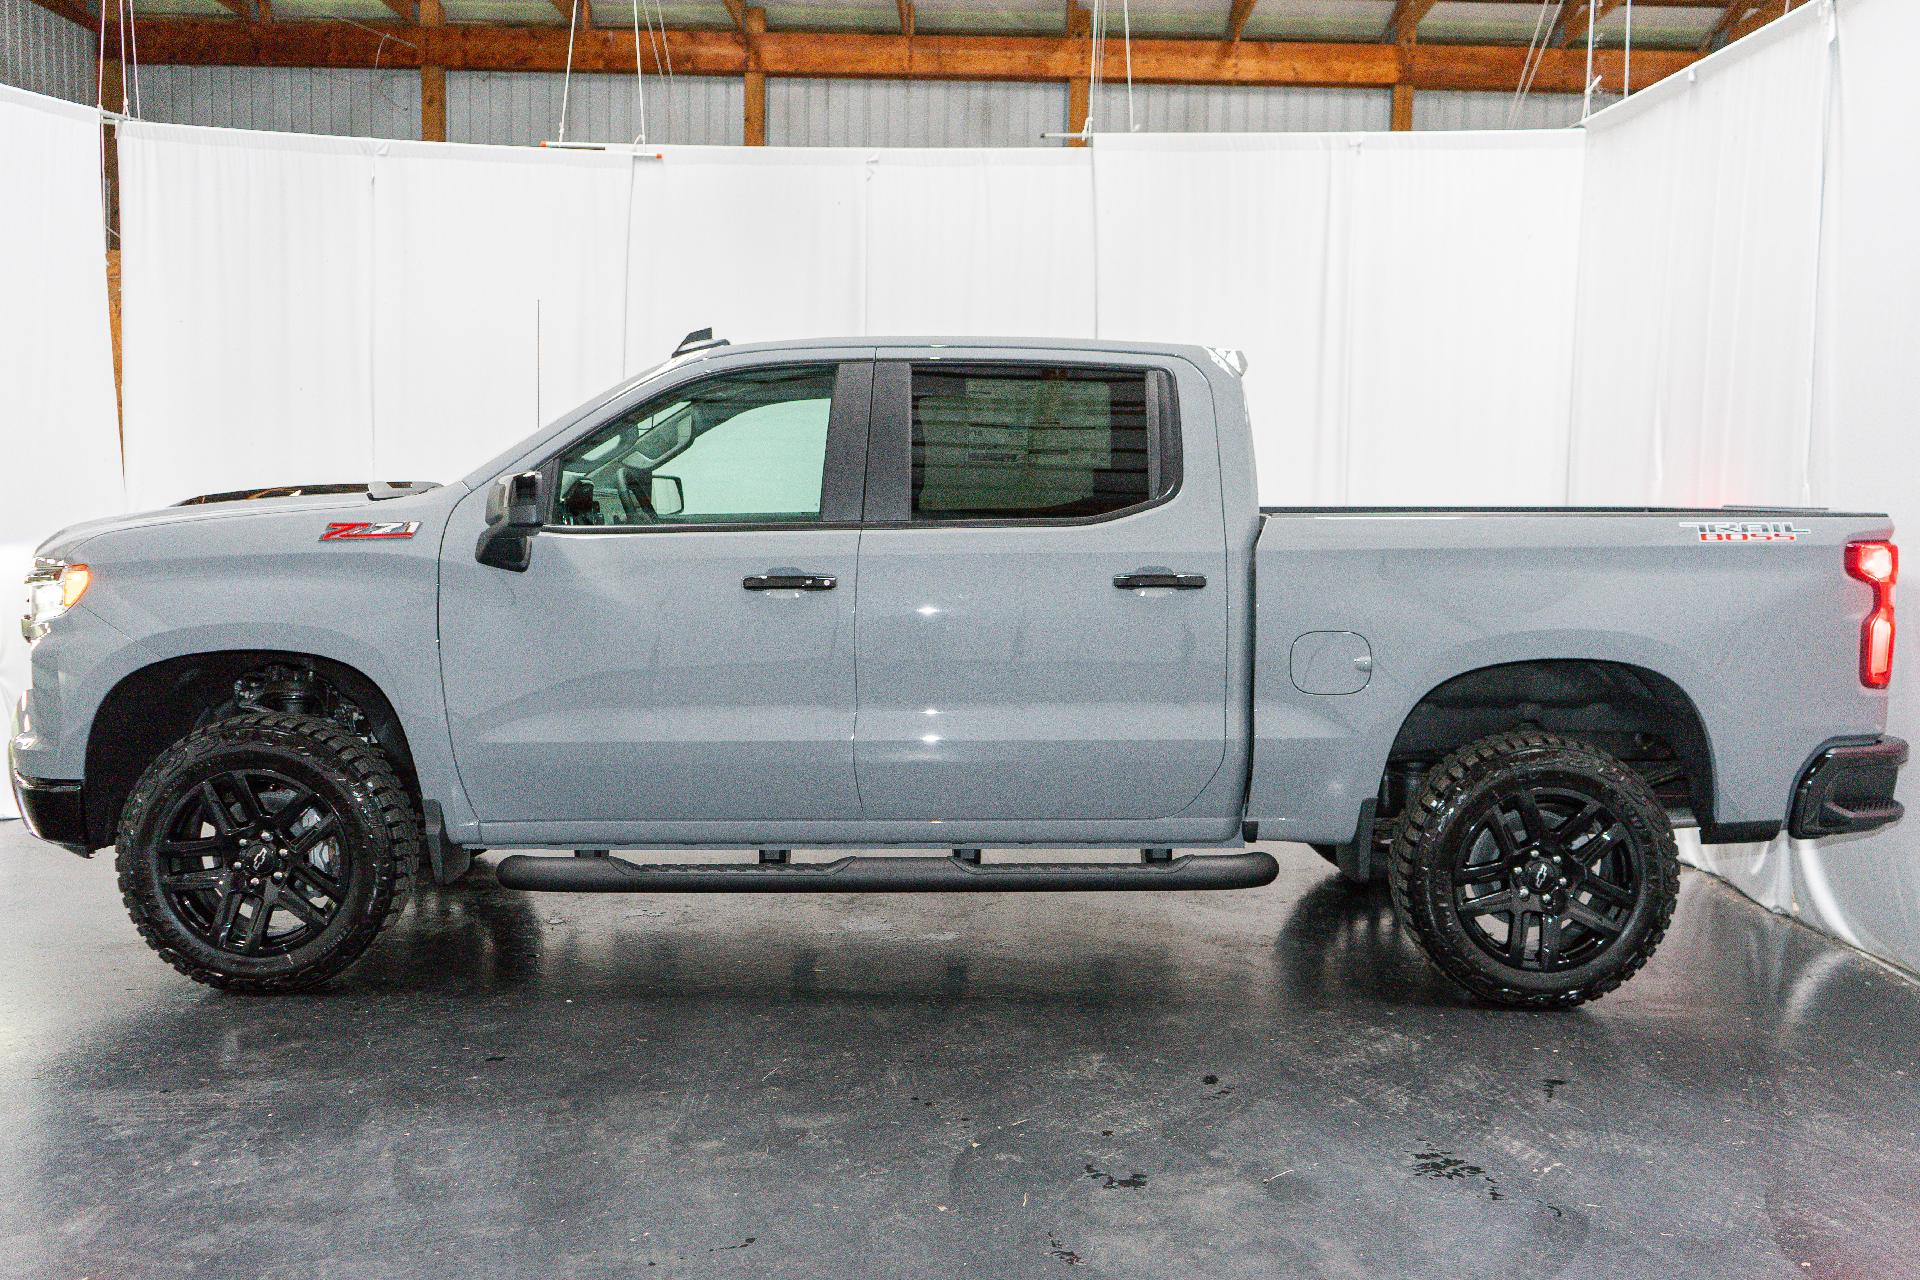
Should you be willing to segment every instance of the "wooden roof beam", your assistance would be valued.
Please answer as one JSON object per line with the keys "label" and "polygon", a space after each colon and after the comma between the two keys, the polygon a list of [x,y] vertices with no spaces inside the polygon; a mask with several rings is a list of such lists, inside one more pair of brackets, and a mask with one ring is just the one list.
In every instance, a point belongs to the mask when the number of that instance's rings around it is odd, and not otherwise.
{"label": "wooden roof beam", "polygon": [[1584,48],[1585,37],[1590,25],[1588,15],[1591,10],[1591,25],[1596,27],[1623,5],[1624,0],[1577,0],[1563,8],[1561,18],[1549,42],[1568,47],[1578,45]]}
{"label": "wooden roof beam", "polygon": [[736,31],[745,36],[748,31],[748,25],[744,0],[724,0],[725,6],[735,25]]}
{"label": "wooden roof beam", "polygon": [[[1733,24],[1728,33],[1728,41],[1738,40],[1758,30],[1783,14],[1783,8],[1770,0],[1758,6],[1744,18]],[[1789,7],[1797,7],[1804,0],[1791,0]]]}
{"label": "wooden roof beam", "polygon": [[1227,22],[1227,38],[1230,43],[1237,43],[1242,39],[1243,31],[1258,0],[1233,0]]}
{"label": "wooden roof beam", "polygon": [[[472,24],[427,27],[390,24],[373,29],[337,22],[246,23],[223,19],[171,19],[143,18],[139,36],[143,60],[151,64],[347,67],[440,65],[455,70],[558,71],[566,66],[568,31],[557,26],[518,27]],[[1422,45],[1416,58],[1394,44],[1158,38],[1133,40],[1133,79],[1145,83],[1387,87],[1404,82],[1420,89],[1486,89],[1510,91],[1521,75],[1528,51],[1522,46]],[[1087,73],[1087,38],[1062,36],[879,36],[842,33],[769,32],[753,36],[757,69],[768,75],[868,78],[922,78],[991,81],[1068,81]],[[676,74],[739,76],[748,69],[747,41],[731,31],[668,30],[665,38]],[[574,70],[632,72],[635,43],[630,31],[604,27],[580,30],[574,45]],[[1584,50],[1547,49],[1533,85],[1540,92],[1579,92],[1584,86]],[[1651,83],[1698,60],[1696,51],[1641,50],[1634,50],[1634,71]],[[1596,50],[1595,71],[1618,78],[1622,61],[1620,49]],[[1124,49],[1110,41],[1105,75],[1117,79],[1125,74]],[[381,42],[382,31],[409,43]]]}
{"label": "wooden roof beam", "polygon": [[900,34],[909,39],[913,38],[915,31],[915,13],[912,0],[896,0],[898,13]]}
{"label": "wooden roof beam", "polygon": [[40,7],[89,30],[97,30],[97,17],[88,11],[85,5],[77,0],[32,0]]}
{"label": "wooden roof beam", "polygon": [[1389,44],[1407,45],[1415,42],[1419,25],[1435,5],[1436,0],[1397,0],[1387,26],[1386,39]]}
{"label": "wooden roof beam", "polygon": [[1710,50],[1730,37],[1730,33],[1737,22],[1758,6],[1758,0],[1729,0],[1715,24],[1700,45],[1701,50]]}

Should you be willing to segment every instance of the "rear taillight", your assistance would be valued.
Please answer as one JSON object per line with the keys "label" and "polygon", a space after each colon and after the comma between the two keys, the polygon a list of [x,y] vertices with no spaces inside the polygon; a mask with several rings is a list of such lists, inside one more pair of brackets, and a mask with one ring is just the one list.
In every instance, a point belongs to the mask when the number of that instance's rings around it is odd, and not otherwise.
{"label": "rear taillight", "polygon": [[1860,679],[1869,688],[1886,688],[1890,682],[1895,631],[1893,591],[1897,576],[1898,548],[1891,542],[1868,541],[1847,544],[1845,563],[1849,575],[1869,584],[1874,591],[1872,607],[1862,624],[1860,662]]}

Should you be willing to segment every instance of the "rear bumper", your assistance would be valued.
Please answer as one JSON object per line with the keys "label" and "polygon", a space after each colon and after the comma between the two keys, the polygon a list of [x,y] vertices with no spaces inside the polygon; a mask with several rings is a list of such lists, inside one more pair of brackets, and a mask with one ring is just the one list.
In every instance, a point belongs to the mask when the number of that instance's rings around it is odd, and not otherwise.
{"label": "rear bumper", "polygon": [[1804,771],[1795,791],[1787,829],[1793,837],[1803,839],[1872,830],[1900,820],[1905,807],[1893,798],[1899,771],[1908,759],[1909,745],[1900,738],[1885,737],[1874,740],[1829,746],[1818,753]]}

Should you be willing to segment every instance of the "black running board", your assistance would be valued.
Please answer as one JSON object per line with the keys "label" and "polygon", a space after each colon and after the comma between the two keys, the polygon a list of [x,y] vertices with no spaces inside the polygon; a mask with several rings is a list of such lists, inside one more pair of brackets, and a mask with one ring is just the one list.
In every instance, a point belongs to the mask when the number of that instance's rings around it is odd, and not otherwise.
{"label": "black running board", "polygon": [[511,855],[496,867],[497,882],[508,888],[566,892],[972,892],[1074,890],[1219,890],[1260,887],[1275,880],[1279,865],[1267,852],[1251,851],[1225,855],[1193,855],[1134,863],[982,863],[955,857],[847,856],[828,863],[688,864],[637,864],[607,855],[566,857]]}

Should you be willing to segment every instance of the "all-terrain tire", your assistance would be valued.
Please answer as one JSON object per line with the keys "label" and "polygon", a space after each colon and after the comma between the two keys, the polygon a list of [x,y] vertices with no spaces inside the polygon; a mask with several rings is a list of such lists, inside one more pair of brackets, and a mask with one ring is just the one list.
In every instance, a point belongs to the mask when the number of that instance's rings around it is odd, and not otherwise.
{"label": "all-terrain tire", "polygon": [[199,728],[160,754],[140,777],[123,806],[116,833],[116,867],[124,903],[142,936],[169,964],[193,980],[236,992],[269,993],[306,989],[334,977],[360,956],[403,905],[420,866],[422,843],[419,816],[390,759],[377,747],[320,717],[262,712],[238,715]]}
{"label": "all-terrain tire", "polygon": [[[1645,965],[1665,935],[1678,896],[1678,858],[1671,822],[1655,793],[1631,768],[1589,743],[1536,730],[1516,730],[1487,737],[1454,752],[1431,770],[1409,806],[1393,843],[1389,874],[1396,915],[1443,974],[1475,996],[1510,1008],[1567,1009],[1612,992]],[[1507,914],[1488,908],[1506,892]]]}

